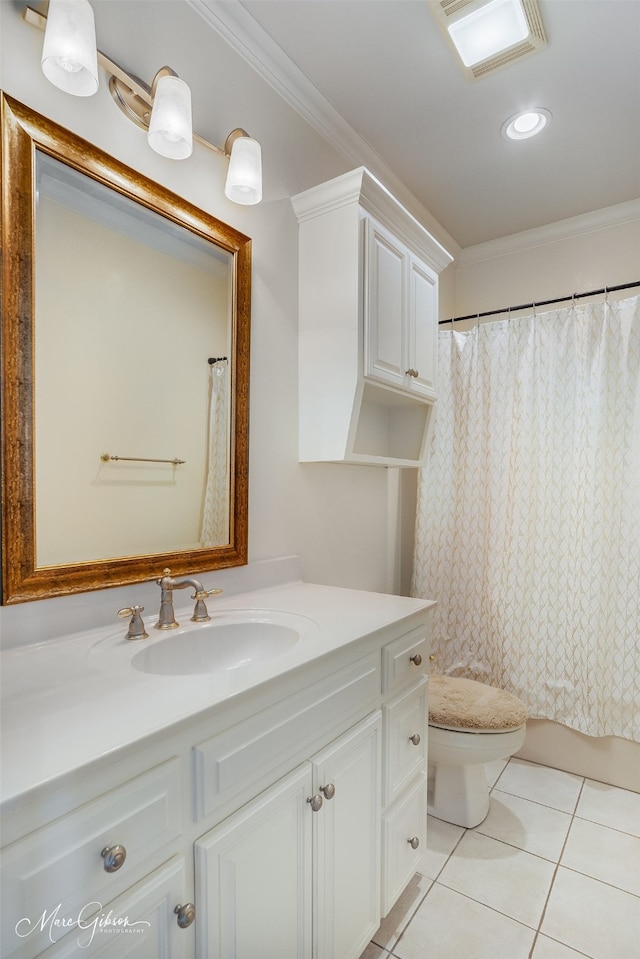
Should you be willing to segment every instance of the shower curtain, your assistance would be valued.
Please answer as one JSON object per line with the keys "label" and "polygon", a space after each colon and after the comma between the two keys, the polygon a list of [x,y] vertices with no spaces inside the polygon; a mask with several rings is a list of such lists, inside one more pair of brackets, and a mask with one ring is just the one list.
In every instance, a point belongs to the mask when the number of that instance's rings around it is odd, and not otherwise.
{"label": "shower curtain", "polygon": [[621,301],[588,304],[481,325],[469,332],[444,331],[439,334],[439,392],[431,454],[419,482],[413,595],[436,599],[433,645],[435,671],[472,678],[510,690],[527,704],[532,718],[548,718],[592,736],[612,735],[640,741],[640,296]]}
{"label": "shower curtain", "polygon": [[218,360],[209,366],[209,420],[207,473],[200,538],[202,546],[215,546],[229,543],[229,498],[228,425],[228,360]]}

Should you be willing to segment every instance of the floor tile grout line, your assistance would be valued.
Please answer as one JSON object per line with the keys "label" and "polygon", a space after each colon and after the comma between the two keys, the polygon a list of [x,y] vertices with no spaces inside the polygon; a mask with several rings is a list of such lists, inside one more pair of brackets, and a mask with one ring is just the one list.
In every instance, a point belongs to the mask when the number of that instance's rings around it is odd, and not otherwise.
{"label": "floor tile grout line", "polygon": [[640,894],[632,892],[624,887],[616,885],[612,882],[591,875],[575,868],[559,863],[558,865],[569,872],[601,884],[636,899],[640,900]]}
{"label": "floor tile grout line", "polygon": [[640,840],[640,834],[631,832],[611,825],[607,823],[603,823],[583,815],[579,815],[576,811],[575,818],[585,822],[591,823],[602,828],[609,829],[622,835],[628,836]]}
{"label": "floor tile grout line", "polygon": [[[580,957],[584,957],[584,959],[595,959],[574,946],[569,946],[561,940],[558,939],[545,933],[536,933],[536,935],[532,949],[532,953],[533,951],[539,935],[542,935],[553,942],[570,950]],[[530,953],[529,959],[531,959],[531,955]]]}
{"label": "floor tile grout line", "polygon": [[576,817],[576,813],[586,780],[583,776],[582,781],[574,807],[574,809],[568,829],[563,842],[559,857],[554,869],[552,877],[539,921],[529,957],[529,959],[532,959],[533,953],[538,937],[542,932],[542,928],[553,889],[567,844],[573,823]]}
{"label": "floor tile grout line", "polygon": [[535,933],[537,932],[537,927],[514,917],[492,905],[477,899],[472,896],[442,882],[436,884],[437,885],[469,900],[517,924]]}
{"label": "floor tile grout line", "polygon": [[[460,844],[470,830],[463,826],[463,831],[447,856],[443,864],[437,873],[436,877],[432,878],[432,883],[436,882],[444,870]],[[438,821],[444,821],[443,819]],[[429,876],[424,878],[430,878]]]}
{"label": "floor tile grout line", "polygon": [[505,795],[528,802],[546,809],[552,809],[553,811],[562,813],[571,816],[575,813],[569,810],[560,808],[547,803],[511,792],[506,789],[502,789],[494,787],[490,792],[496,791]]}
{"label": "floor tile grout line", "polygon": [[[421,907],[436,881],[429,878],[431,877],[422,877],[429,880],[430,885],[413,910],[401,931],[394,941],[391,949],[389,947],[380,945],[380,943],[374,943],[383,949],[389,949],[390,952],[397,944],[415,916],[419,908]],[[413,875],[423,875],[417,873]],[[370,941],[375,942],[375,938]]]}
{"label": "floor tile grout line", "polygon": [[389,955],[395,955],[393,951],[396,947],[406,932],[414,918],[418,910],[423,904],[436,884],[436,880],[431,880],[429,887],[417,906],[413,911],[409,919],[398,936],[393,943],[393,945],[389,950]]}
{"label": "floor tile grout line", "polygon": [[534,857],[543,861],[557,865],[559,861],[557,858],[550,858],[517,845],[504,839],[500,839],[487,833],[481,832],[478,827],[474,827],[472,831],[475,835],[479,835],[493,840],[518,851]]}

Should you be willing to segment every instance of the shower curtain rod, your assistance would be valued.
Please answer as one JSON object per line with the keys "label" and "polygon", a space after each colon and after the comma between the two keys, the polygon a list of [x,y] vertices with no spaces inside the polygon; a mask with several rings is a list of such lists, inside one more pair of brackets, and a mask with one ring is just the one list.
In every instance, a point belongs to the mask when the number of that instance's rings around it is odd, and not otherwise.
{"label": "shower curtain rod", "polygon": [[475,319],[507,313],[514,312],[525,309],[531,309],[552,304],[571,301],[579,299],[612,292],[634,288],[640,286],[640,281],[635,281],[630,283],[607,287],[595,290],[528,303],[495,310],[488,311],[450,318],[445,320],[440,320],[438,325],[441,325]]}

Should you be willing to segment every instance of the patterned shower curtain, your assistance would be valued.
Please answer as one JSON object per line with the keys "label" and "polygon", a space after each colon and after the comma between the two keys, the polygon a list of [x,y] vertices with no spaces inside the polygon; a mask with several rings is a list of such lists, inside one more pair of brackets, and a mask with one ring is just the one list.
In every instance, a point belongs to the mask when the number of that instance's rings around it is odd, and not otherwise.
{"label": "patterned shower curtain", "polygon": [[640,296],[620,301],[584,305],[481,325],[467,333],[444,331],[439,334],[439,395],[430,461],[420,478],[413,595],[436,599],[433,645],[435,671],[472,678],[507,689],[527,703],[532,718],[548,718],[592,736],[612,735],[640,741]]}
{"label": "patterned shower curtain", "polygon": [[229,521],[229,500],[228,405],[228,361],[220,359],[209,366],[209,424],[207,473],[201,529],[201,546],[214,546],[227,544],[230,538]]}

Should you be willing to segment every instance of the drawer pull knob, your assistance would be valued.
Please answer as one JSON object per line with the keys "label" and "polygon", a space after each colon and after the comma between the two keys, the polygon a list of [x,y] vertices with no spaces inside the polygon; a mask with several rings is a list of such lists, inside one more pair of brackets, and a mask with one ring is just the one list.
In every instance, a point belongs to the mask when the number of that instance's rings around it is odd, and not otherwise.
{"label": "drawer pull knob", "polygon": [[183,905],[178,905],[174,908],[174,912],[177,916],[177,923],[180,928],[188,928],[194,921],[196,917],[196,912],[195,905],[191,903],[187,903]]}
{"label": "drawer pull knob", "polygon": [[419,745],[421,741],[421,736],[417,733],[409,737],[409,741],[415,746]]}
{"label": "drawer pull knob", "polygon": [[422,664],[422,658],[421,654],[418,653],[409,658],[414,664],[414,665],[419,666]]}
{"label": "drawer pull knob", "polygon": [[435,661],[435,654],[431,654],[429,657],[429,661],[431,662]]}
{"label": "drawer pull knob", "polygon": [[309,803],[313,812],[317,812],[322,808],[323,802],[323,798],[320,794],[316,794],[306,799],[308,804]]}
{"label": "drawer pull knob", "polygon": [[126,858],[126,848],[120,845],[115,845],[110,847],[106,847],[101,851],[101,855],[104,861],[104,870],[109,873],[117,872],[124,863]]}
{"label": "drawer pull knob", "polygon": [[407,840],[407,841],[411,846],[414,850],[418,848],[419,844],[419,837],[415,836]]}
{"label": "drawer pull knob", "polygon": [[324,794],[324,796],[327,800],[331,800],[335,794],[335,785],[331,783],[320,787],[320,791]]}

